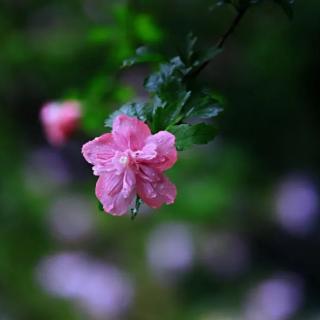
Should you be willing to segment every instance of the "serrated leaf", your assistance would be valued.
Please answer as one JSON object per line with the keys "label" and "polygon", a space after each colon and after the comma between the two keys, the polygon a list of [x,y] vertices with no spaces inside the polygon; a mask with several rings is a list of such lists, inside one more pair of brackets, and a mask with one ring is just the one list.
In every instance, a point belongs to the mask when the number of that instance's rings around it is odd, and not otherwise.
{"label": "serrated leaf", "polygon": [[178,125],[170,128],[169,131],[175,135],[176,139],[176,146],[179,151],[185,150],[190,147],[194,144],[205,144],[214,139],[216,135],[216,128],[211,125],[209,125],[202,123],[193,125],[185,124]]}
{"label": "serrated leaf", "polygon": [[175,57],[168,62],[168,63],[160,65],[160,70],[150,75],[146,80],[144,84],[145,87],[148,92],[154,93],[159,90],[165,84],[173,79],[180,81],[182,81],[182,78],[189,70],[183,62],[180,57]]}
{"label": "serrated leaf", "polygon": [[163,60],[163,57],[159,54],[153,52],[148,48],[144,46],[136,49],[135,55],[123,61],[122,66],[122,68],[131,66],[142,63],[152,63],[159,62]]}
{"label": "serrated leaf", "polygon": [[153,119],[154,121],[153,131],[165,130],[168,127],[175,124],[179,119],[182,110],[184,105],[191,95],[190,91],[181,90],[175,92],[175,96],[173,96],[167,100],[163,100],[158,96],[156,97],[162,101],[158,108],[156,108]]}
{"label": "serrated leaf", "polygon": [[223,110],[221,103],[215,96],[209,93],[204,93],[204,94],[197,98],[192,100],[188,105],[188,109],[185,116],[185,119],[192,118],[207,119],[215,117],[219,115]]}
{"label": "serrated leaf", "polygon": [[158,91],[156,95],[154,95],[152,106],[153,112],[152,131],[155,132],[160,130],[164,130],[168,127],[175,124],[181,116],[181,112],[188,100],[192,92],[186,90],[185,86],[179,81],[175,80],[175,78],[172,78],[171,81],[164,83]]}
{"label": "serrated leaf", "polygon": [[150,118],[148,114],[150,111],[148,104],[142,103],[130,103],[124,105],[119,109],[112,113],[105,121],[105,126],[108,127],[112,128],[113,122],[113,121],[118,115],[123,114],[124,114],[131,117],[135,117],[142,121],[146,121]]}
{"label": "serrated leaf", "polygon": [[293,8],[294,0],[274,0],[284,11],[289,18],[291,19],[293,16]]}

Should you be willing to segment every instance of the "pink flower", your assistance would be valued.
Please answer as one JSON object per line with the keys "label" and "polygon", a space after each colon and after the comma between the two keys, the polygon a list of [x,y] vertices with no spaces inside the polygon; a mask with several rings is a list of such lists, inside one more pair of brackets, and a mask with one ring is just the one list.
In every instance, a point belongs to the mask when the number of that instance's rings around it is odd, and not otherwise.
{"label": "pink flower", "polygon": [[66,101],[62,103],[51,102],[44,105],[41,110],[40,114],[40,118],[45,132],[48,140],[52,145],[56,146],[60,146],[64,144],[75,130],[78,126],[81,115],[80,104],[76,101]]}
{"label": "pink flower", "polygon": [[122,215],[126,213],[136,194],[148,205],[153,208],[158,208],[164,203],[169,204],[174,203],[176,196],[176,188],[163,174],[164,171],[172,167],[177,159],[177,152],[175,146],[175,136],[165,130],[152,135],[148,126],[140,120],[124,115],[120,115],[114,120],[112,133],[107,133],[85,144],[82,149],[83,156],[89,163],[93,165],[93,171],[95,175],[99,176],[96,186],[96,195],[103,205],[105,211],[114,215]]}

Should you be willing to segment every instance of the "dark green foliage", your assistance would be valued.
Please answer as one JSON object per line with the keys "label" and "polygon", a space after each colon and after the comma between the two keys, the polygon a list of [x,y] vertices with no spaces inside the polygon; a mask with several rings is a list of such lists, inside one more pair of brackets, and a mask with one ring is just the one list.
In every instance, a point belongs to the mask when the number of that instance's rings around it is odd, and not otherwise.
{"label": "dark green foliage", "polygon": [[[183,114],[201,92],[201,85],[227,94],[228,108],[214,120],[219,121],[219,143],[180,152],[178,163],[167,173],[179,192],[174,205],[151,211],[142,207],[134,222],[130,220],[130,214],[117,218],[98,210],[94,194],[95,177],[80,155],[81,145],[106,131],[103,125],[104,119],[118,107],[134,99],[122,81],[128,75],[140,73],[139,66],[119,78],[121,61],[134,54],[134,49],[144,43],[151,44],[140,37],[135,40],[129,35],[134,29],[124,23],[117,29],[111,17],[110,3],[124,4],[124,1],[7,1],[1,2],[1,64],[0,144],[3,151],[0,155],[1,188],[0,261],[0,319],[39,320],[43,319],[70,320],[101,318],[140,320],[247,319],[243,312],[248,295],[270,276],[292,270],[296,272],[288,278],[305,288],[303,308],[287,318],[304,320],[319,319],[319,260],[315,252],[319,251],[319,217],[320,141],[318,77],[320,67],[316,40],[319,36],[320,0],[297,1],[297,20],[292,28],[279,5],[269,0],[254,6],[231,38],[224,58],[214,61],[211,67],[214,72],[204,72],[196,86],[186,88],[191,94],[183,109]],[[40,263],[57,254],[74,253],[85,256],[99,266],[118,270],[134,284],[134,299],[127,313],[122,303],[120,316],[88,314],[82,301],[57,296],[39,285]],[[149,15],[166,31],[171,29],[170,40],[156,45],[162,53],[171,51],[191,26],[196,31],[204,46],[211,46],[231,21],[225,21],[234,13],[231,5],[207,14],[207,4],[215,1],[160,1],[140,0],[131,2],[134,11]],[[38,110],[47,99],[70,98],[74,90],[80,93],[79,99],[87,104],[83,121],[87,123],[85,133],[76,135],[64,148],[54,149],[47,146],[38,122]],[[158,229],[171,223],[186,226],[192,238],[193,251],[190,269],[159,269],[164,264],[150,265],[150,243]],[[280,226],[275,210],[281,190],[288,186],[290,195],[297,185],[285,182],[292,177],[302,176],[303,182],[293,201],[303,210],[316,200],[317,207],[311,233],[292,235]],[[249,248],[249,266],[227,279],[214,268],[214,250],[218,249],[217,263],[228,253],[238,258],[243,253],[243,241]],[[70,264],[59,276],[70,293],[69,274],[74,278],[86,265]],[[81,286],[82,297],[95,295],[94,284],[101,278],[87,272],[88,278]],[[70,235],[80,227],[91,232],[70,241],[55,230],[57,225]],[[181,249],[179,240],[165,247],[171,258]],[[107,8],[97,10],[94,20],[83,9],[91,9],[98,5]],[[159,99],[152,94],[145,107],[156,105]],[[157,247],[171,242],[163,235],[157,241]],[[95,36],[87,42],[87,33],[97,28]],[[229,237],[224,234],[237,236],[230,251]],[[52,283],[59,274],[55,271],[55,278],[41,278]],[[144,27],[144,36],[151,33]],[[82,207],[84,201],[91,205]],[[101,26],[108,29],[99,31]]]}
{"label": "dark green foliage", "polygon": [[[264,0],[221,0],[215,3],[218,5],[228,4],[233,6],[237,10],[238,15],[228,31],[217,45],[205,50],[197,48],[197,39],[191,32],[187,37],[184,48],[181,51],[179,56],[175,56],[167,62],[161,63],[158,70],[150,75],[145,81],[144,86],[150,95],[150,100],[145,103],[131,103],[123,105],[120,109],[113,113],[105,122],[107,127],[112,127],[113,118],[122,113],[135,117],[148,123],[153,133],[163,130],[169,130],[176,135],[177,141],[177,149],[183,150],[195,144],[206,143],[214,138],[216,134],[216,130],[214,127],[201,123],[205,120],[216,117],[222,112],[222,103],[209,90],[203,91],[199,94],[199,89],[193,91],[194,79],[201,70],[218,54],[222,51],[223,44],[240,20],[247,9],[252,5],[261,3]],[[135,55],[123,62],[123,66],[126,67],[141,63],[153,63],[162,61],[162,57],[145,47],[141,47],[136,50]],[[279,4],[290,18],[292,15],[292,0],[272,0]],[[191,125],[186,122],[191,120],[198,125]]]}
{"label": "dark green foliage", "polygon": [[144,84],[147,91],[151,93],[155,93],[159,91],[165,91],[166,87],[170,87],[170,83],[175,82],[182,82],[183,78],[191,69],[187,67],[180,57],[174,57],[167,63],[160,65],[159,71],[152,74],[147,78]]}
{"label": "dark green foliage", "polygon": [[218,116],[223,110],[222,106],[222,102],[213,94],[206,90],[199,97],[195,96],[187,105],[187,109],[185,114],[185,118],[188,119],[188,118],[205,119],[212,118]]}
{"label": "dark green foliage", "polygon": [[[161,63],[158,70],[150,75],[145,81],[144,85],[146,90],[150,93],[150,98],[149,102],[143,103],[127,103],[105,120],[106,127],[112,127],[113,119],[120,114],[125,114],[129,116],[136,117],[148,123],[153,133],[163,130],[169,130],[177,135],[177,146],[181,151],[195,144],[208,143],[216,134],[216,130],[206,124],[192,126],[183,122],[191,119],[201,121],[217,116],[222,110],[221,104],[209,90],[203,90],[200,95],[197,90],[192,91],[192,74],[198,67],[214,58],[222,50],[215,47],[210,48],[207,50],[201,50],[196,47],[197,38],[189,34],[183,51],[180,56],[174,57],[165,63]],[[160,57],[150,53],[152,52],[143,47],[137,50],[135,56],[125,61],[123,65],[128,66],[143,62],[154,62]]]}
{"label": "dark green foliage", "polygon": [[175,123],[180,118],[180,114],[183,108],[190,97],[191,93],[192,92],[188,91],[182,81],[184,73],[180,73],[182,74],[166,78],[157,78],[160,80],[157,84],[156,81],[153,85],[158,88],[155,92],[154,98],[153,109],[153,124],[152,128],[154,132],[155,131],[162,130]]}
{"label": "dark green foliage", "polygon": [[199,124],[193,125],[183,124],[171,127],[169,130],[176,136],[176,146],[179,151],[185,150],[190,147],[194,144],[205,144],[212,140],[216,135],[217,131],[212,125],[208,125],[203,123]]}
{"label": "dark green foliage", "polygon": [[191,67],[192,70],[197,67],[201,65],[207,61],[211,60],[222,51],[222,49],[215,46],[210,47],[204,50],[202,50],[198,48],[196,48],[197,38],[191,32],[187,37],[185,52],[183,53],[182,53],[181,57],[185,64]]}
{"label": "dark green foliage", "polygon": [[152,127],[153,131],[164,130],[188,118],[194,117],[203,118],[210,118],[217,115],[221,109],[218,105],[216,100],[206,92],[199,96],[196,92],[189,90],[189,81],[194,79],[189,77],[199,66],[215,57],[222,50],[215,47],[212,47],[206,50],[201,50],[196,47],[197,39],[193,34],[189,34],[186,43],[184,50],[181,55],[173,58],[167,63],[161,64],[159,70],[148,77],[145,82],[145,89],[154,95],[153,104],[153,116]]}

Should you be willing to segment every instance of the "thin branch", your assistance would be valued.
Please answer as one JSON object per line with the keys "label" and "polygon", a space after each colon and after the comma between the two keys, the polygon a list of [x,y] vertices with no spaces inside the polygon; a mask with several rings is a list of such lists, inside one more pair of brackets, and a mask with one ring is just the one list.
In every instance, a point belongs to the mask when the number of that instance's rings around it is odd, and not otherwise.
{"label": "thin branch", "polygon": [[[234,31],[239,24],[247,10],[247,8],[243,9],[238,11],[238,12],[231,25],[220,39],[216,45],[217,50],[218,49],[222,49],[225,44],[226,41],[229,37]],[[212,59],[206,61],[195,70],[186,77],[190,78],[194,78],[204,69],[208,66]]]}
{"label": "thin branch", "polygon": [[221,49],[224,45],[229,36],[231,35],[239,24],[243,17],[246,12],[246,9],[244,9],[239,11],[228,30],[226,32],[217,43],[217,48]]}

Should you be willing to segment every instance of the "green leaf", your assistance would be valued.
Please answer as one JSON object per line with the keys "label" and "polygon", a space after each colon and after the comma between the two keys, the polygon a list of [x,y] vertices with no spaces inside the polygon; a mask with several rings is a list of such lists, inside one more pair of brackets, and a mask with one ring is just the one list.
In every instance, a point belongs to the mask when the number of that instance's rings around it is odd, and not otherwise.
{"label": "green leaf", "polygon": [[180,87],[177,87],[176,91],[172,89],[167,91],[161,96],[156,96],[157,101],[154,105],[153,130],[155,132],[160,130],[164,130],[168,127],[173,125],[179,120],[181,112],[183,108],[192,93]]}
{"label": "green leaf", "polygon": [[294,0],[274,0],[284,11],[289,18],[291,19],[293,16],[293,8]]}
{"label": "green leaf", "polygon": [[156,132],[160,130],[164,130],[168,127],[175,124],[181,115],[180,113],[192,93],[187,91],[183,81],[185,76],[190,70],[179,56],[173,58],[167,63],[161,64],[159,70],[148,77],[145,82],[145,88],[152,94],[153,100],[151,104],[152,114],[152,131]]}
{"label": "green leaf", "polygon": [[223,110],[222,106],[222,102],[217,99],[216,96],[209,92],[205,92],[199,97],[197,97],[191,100],[187,105],[188,109],[186,112],[185,119],[194,118],[207,119],[218,116]]}
{"label": "green leaf", "polygon": [[176,146],[179,151],[185,150],[190,147],[194,144],[205,144],[214,139],[217,133],[215,127],[202,123],[201,124],[191,125],[187,124],[183,124],[175,126],[170,128],[169,131],[175,135],[176,139]]}
{"label": "green leaf", "polygon": [[105,127],[109,127],[112,128],[113,122],[113,121],[118,115],[123,114],[124,114],[131,117],[135,117],[142,121],[147,121],[148,119],[148,112],[150,112],[150,110],[148,104],[144,103],[131,103],[123,105],[120,109],[119,109],[112,113],[105,121]]}
{"label": "green leaf", "polygon": [[159,54],[153,52],[149,49],[147,47],[143,46],[136,49],[135,55],[123,61],[122,66],[122,68],[127,67],[129,67],[137,64],[146,63],[153,63],[163,61],[163,57]]}
{"label": "green leaf", "polygon": [[180,57],[173,57],[168,63],[160,65],[160,70],[150,75],[146,80],[144,84],[145,87],[148,92],[154,93],[159,90],[160,90],[161,86],[165,85],[165,84],[173,79],[180,81],[182,81],[182,77],[187,74],[189,70]]}
{"label": "green leaf", "polygon": [[197,39],[191,32],[187,37],[186,45],[185,50],[184,48],[185,53],[181,54],[181,59],[185,64],[187,66],[190,68],[189,72],[192,72],[193,69],[212,59],[221,52],[222,52],[222,49],[215,46],[209,47],[210,48],[204,50],[196,48]]}

